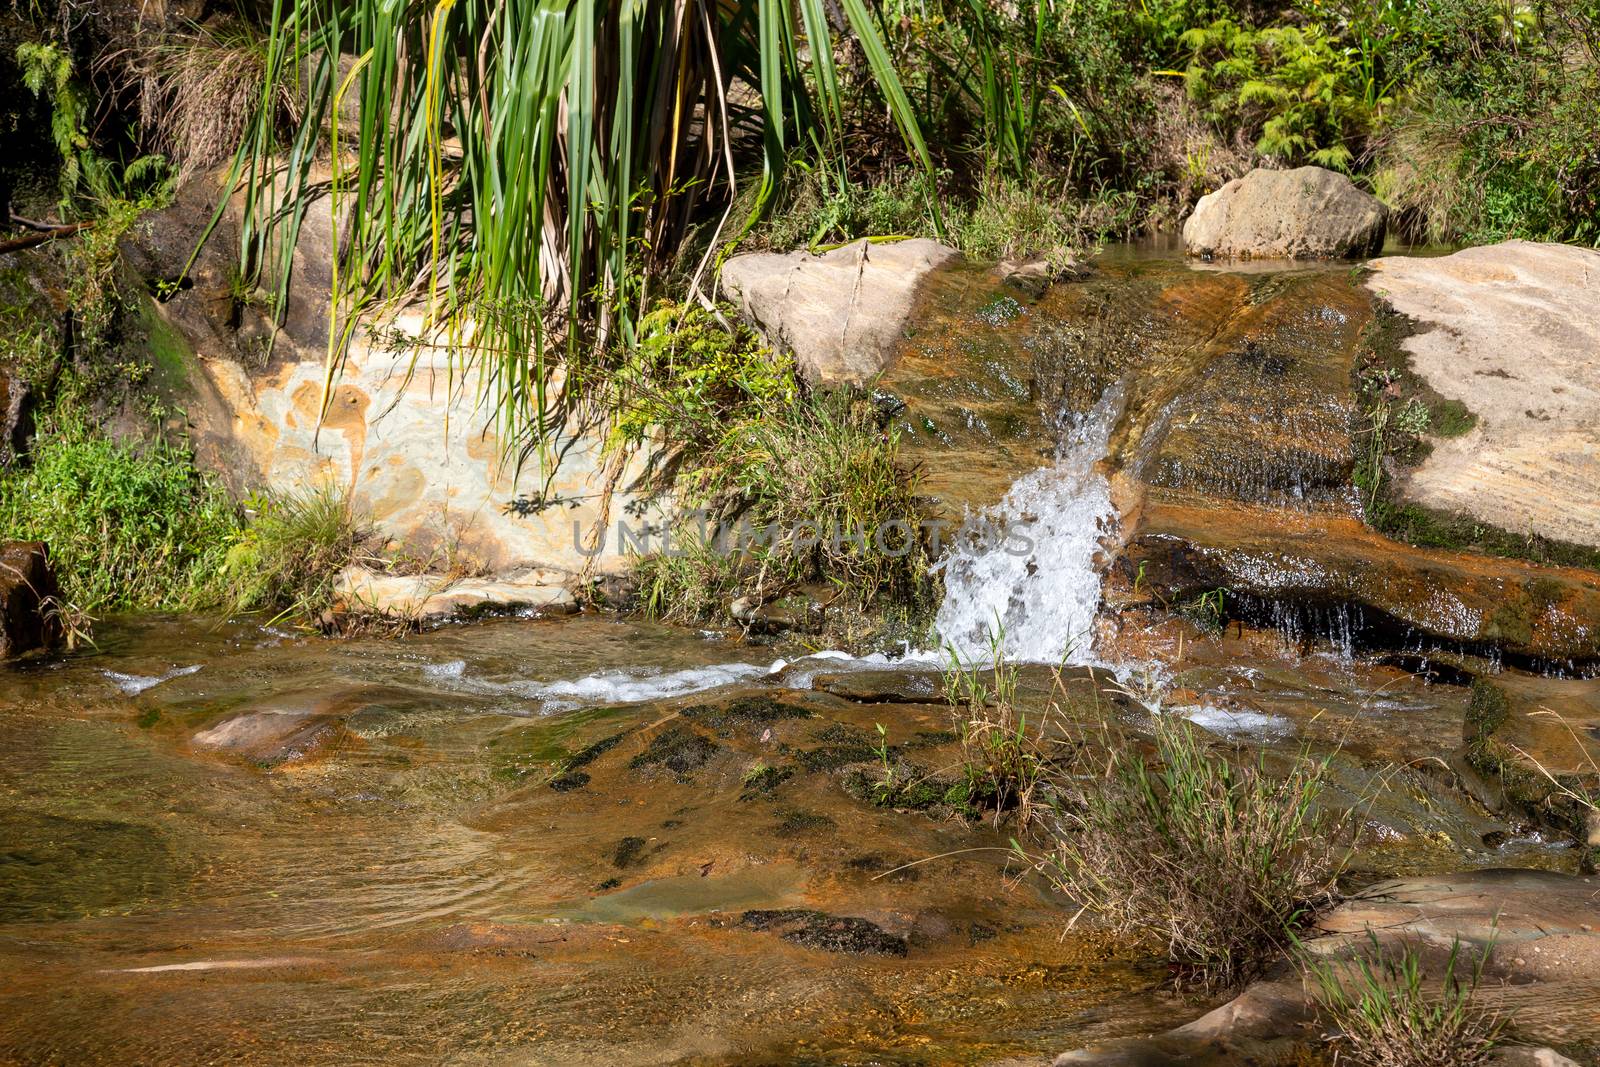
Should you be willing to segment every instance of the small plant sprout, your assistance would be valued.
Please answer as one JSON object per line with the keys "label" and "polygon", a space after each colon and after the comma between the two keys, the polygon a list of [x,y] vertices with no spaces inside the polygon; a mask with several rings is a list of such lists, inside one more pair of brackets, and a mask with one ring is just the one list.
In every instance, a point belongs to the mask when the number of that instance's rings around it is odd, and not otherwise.
{"label": "small plant sprout", "polygon": [[996,826],[1007,812],[1016,812],[1018,825],[1025,832],[1040,820],[1049,807],[1043,796],[1046,774],[1051,764],[1048,709],[1035,717],[1031,730],[1029,718],[1018,700],[1018,668],[1004,659],[1004,628],[992,627],[986,662],[964,662],[955,647],[946,646],[947,660],[943,673],[944,692],[955,716],[955,725],[962,744],[962,771],[965,798],[970,806],[991,808]]}

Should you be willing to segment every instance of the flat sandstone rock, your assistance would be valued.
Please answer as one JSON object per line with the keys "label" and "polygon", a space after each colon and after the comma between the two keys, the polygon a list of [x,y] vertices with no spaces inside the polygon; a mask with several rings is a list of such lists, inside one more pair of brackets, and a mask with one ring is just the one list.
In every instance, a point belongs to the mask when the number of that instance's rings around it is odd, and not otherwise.
{"label": "flat sandstone rock", "polygon": [[1417,374],[1442,396],[1460,401],[1479,418],[1476,427],[1459,438],[1434,440],[1432,454],[1397,485],[1404,500],[1445,512],[1460,512],[1511,532],[1600,546],[1600,252],[1561,245],[1513,241],[1434,258],[1386,257],[1372,261],[1367,287],[1420,324],[1421,331],[1403,342]]}
{"label": "flat sandstone rock", "polygon": [[884,371],[906,329],[918,285],[933,270],[959,255],[953,250],[929,239],[874,243],[863,240],[818,255],[802,250],[789,253],[759,253],[733,257],[724,265],[720,282],[724,293],[775,348],[792,353],[799,367],[812,380],[827,384],[862,383]]}

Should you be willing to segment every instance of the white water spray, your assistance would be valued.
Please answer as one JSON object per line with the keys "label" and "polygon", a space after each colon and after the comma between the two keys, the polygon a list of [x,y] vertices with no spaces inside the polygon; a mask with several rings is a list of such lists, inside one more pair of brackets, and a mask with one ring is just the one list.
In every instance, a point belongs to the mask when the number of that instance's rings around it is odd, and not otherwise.
{"label": "white water spray", "polygon": [[1104,456],[1122,404],[1123,389],[1112,387],[1090,411],[1077,417],[1058,450],[1056,463],[1018,479],[998,504],[969,519],[968,526],[1004,531],[1011,536],[983,539],[959,538],[942,561],[946,592],[935,622],[941,640],[965,659],[987,659],[997,625],[1003,636],[1006,659],[1050,663],[1093,663],[1093,624],[1100,600],[1101,578],[1098,562],[1103,540],[1117,521],[1106,480],[1095,468]]}

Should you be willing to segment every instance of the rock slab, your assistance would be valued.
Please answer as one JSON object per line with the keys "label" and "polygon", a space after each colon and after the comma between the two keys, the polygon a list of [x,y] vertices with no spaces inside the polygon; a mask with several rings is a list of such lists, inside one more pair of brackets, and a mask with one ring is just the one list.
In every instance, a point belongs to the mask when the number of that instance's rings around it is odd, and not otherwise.
{"label": "rock slab", "polygon": [[1478,417],[1474,428],[1460,437],[1436,440],[1431,454],[1396,486],[1403,500],[1442,511],[1466,514],[1502,529],[1600,547],[1600,252],[1562,245],[1512,241],[1436,257],[1386,257],[1373,261],[1367,287],[1421,327],[1403,343],[1416,373],[1441,395],[1461,402]]}
{"label": "rock slab", "polygon": [[887,367],[910,322],[915,295],[921,282],[935,269],[959,256],[955,251],[930,239],[877,243],[862,240],[819,255],[804,251],[752,254],[733,257],[722,267],[721,286],[725,296],[739,306],[744,317],[761,331],[771,345],[792,354],[802,371],[812,380],[827,384],[860,383],[874,378]]}
{"label": "rock slab", "polygon": [[1318,259],[1373,256],[1382,248],[1388,211],[1378,199],[1356,188],[1346,176],[1316,166],[1283,171],[1256,169],[1200,199],[1182,231],[1188,254],[1208,258],[1267,258]]}
{"label": "rock slab", "polygon": [[0,542],[0,661],[52,646],[59,638],[59,627],[43,614],[44,600],[59,596],[59,589],[43,542]]}

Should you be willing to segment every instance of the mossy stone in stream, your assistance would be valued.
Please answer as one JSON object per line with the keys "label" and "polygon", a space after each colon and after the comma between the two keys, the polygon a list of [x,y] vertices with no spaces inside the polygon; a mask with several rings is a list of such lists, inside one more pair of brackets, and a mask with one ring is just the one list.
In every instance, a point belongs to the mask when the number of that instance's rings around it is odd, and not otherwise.
{"label": "mossy stone in stream", "polygon": [[560,770],[548,783],[551,788],[559,792],[571,791],[587,785],[591,779],[590,775],[581,769],[617,746],[633,730],[629,729],[597,741],[565,759]]}
{"label": "mossy stone in stream", "polygon": [[160,895],[176,877],[174,858],[164,835],[155,828],[134,823],[68,817],[24,811],[0,814],[0,923],[74,919],[112,908],[121,912]]}
{"label": "mossy stone in stream", "polygon": [[795,908],[745,911],[739,924],[749,929],[776,933],[785,940],[805,947],[840,953],[888,955],[906,957],[909,948],[905,939],[888,933],[876,924],[857,917],[828,915],[814,910]]}
{"label": "mossy stone in stream", "polygon": [[729,737],[735,728],[742,727],[752,730],[786,720],[809,718],[813,713],[809,710],[765,696],[751,696],[737,699],[725,705],[693,705],[679,712],[684,718],[703,723],[721,737]]}
{"label": "mossy stone in stream", "polygon": [[648,844],[645,838],[636,836],[628,836],[619,840],[614,847],[612,854],[612,864],[618,868],[626,868],[639,862],[643,857]]}
{"label": "mossy stone in stream", "polygon": [[1479,678],[1472,683],[1470,700],[1464,722],[1463,740],[1469,743],[1482,742],[1503,726],[1509,717],[1510,709],[1509,700],[1501,689],[1488,681]]}
{"label": "mossy stone in stream", "polygon": [[853,763],[870,762],[878,759],[878,750],[870,733],[861,728],[841,723],[832,723],[812,736],[812,740],[821,743],[818,747],[800,751],[796,755],[796,762],[807,771],[830,771]]}
{"label": "mossy stone in stream", "polygon": [[718,751],[719,746],[709,738],[679,725],[673,725],[652,738],[647,748],[632,759],[629,765],[635,771],[658,769],[669,771],[679,782],[685,782]]}
{"label": "mossy stone in stream", "polygon": [[783,810],[778,813],[781,820],[771,828],[772,835],[781,838],[791,838],[815,831],[824,830],[835,825],[832,819],[823,814],[801,810]]}
{"label": "mossy stone in stream", "polygon": [[777,787],[792,777],[794,773],[793,767],[776,767],[759,764],[747,772],[743,780],[744,787],[739,800],[749,801],[765,796],[770,796]]}

